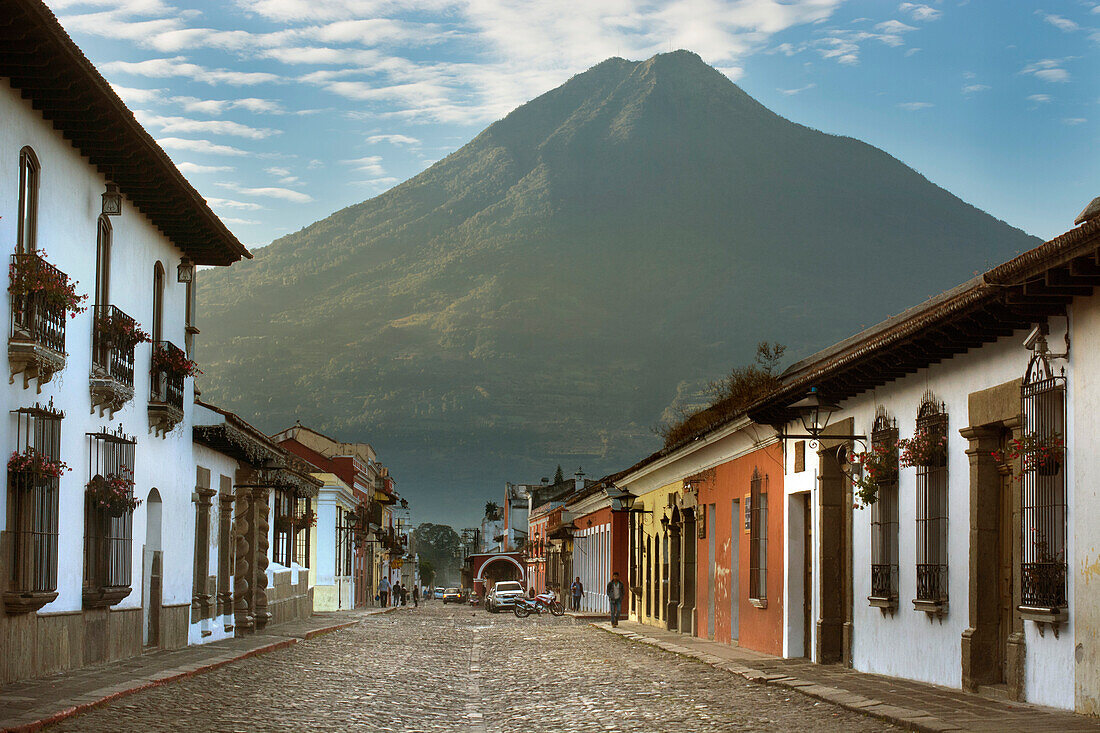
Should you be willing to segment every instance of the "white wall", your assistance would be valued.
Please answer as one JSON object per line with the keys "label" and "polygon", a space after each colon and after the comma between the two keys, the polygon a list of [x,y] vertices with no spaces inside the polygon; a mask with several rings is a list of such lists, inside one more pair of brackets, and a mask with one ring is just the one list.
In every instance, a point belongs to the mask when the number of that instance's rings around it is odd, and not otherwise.
{"label": "white wall", "polygon": [[[191,447],[192,380],[185,380],[184,422],[162,440],[150,434],[146,410],[150,386],[151,345],[138,345],[135,360],[135,397],[109,421],[92,414],[88,383],[91,365],[92,308],[66,322],[67,366],[36,396],[34,386],[23,390],[21,378],[2,388],[2,412],[52,400],[67,414],[62,424],[62,459],[73,469],[61,479],[58,598],[41,612],[80,610],[83,560],[83,490],[88,478],[88,445],[85,433],[109,426],[136,436],[135,494],[144,500],[154,485],[163,498],[164,604],[190,603],[193,556],[193,507],[191,501],[194,471]],[[0,82],[0,250],[7,259],[14,253],[17,225],[19,153],[22,146],[32,146],[41,165],[39,195],[37,246],[90,297],[94,288],[97,222],[106,181],[4,81]],[[153,266],[159,259],[165,268],[164,337],[182,347],[184,343],[185,286],[176,282],[176,267],[181,255],[127,200],[120,216],[112,217],[111,302],[151,330]],[[141,606],[141,552],[146,533],[146,506],[144,502],[133,514],[133,592],[117,607],[130,608]],[[15,450],[14,418],[0,420],[0,439],[8,452]],[[10,323],[10,300],[0,297],[0,322]]]}
{"label": "white wall", "polygon": [[[193,453],[196,466],[210,470],[210,489],[220,492],[222,476],[226,476],[234,482],[239,464],[237,460],[201,444],[193,444]],[[229,614],[189,624],[188,644],[207,643],[234,636],[233,630],[225,631],[225,626],[234,624],[232,609]],[[207,575],[217,576],[220,556],[219,535],[221,512],[221,503],[218,495],[214,495],[210,509],[209,544]],[[232,566],[230,572],[230,583],[232,588],[235,579]],[[232,558],[233,537],[231,535],[229,551]],[[210,412],[199,405],[195,411]],[[205,636],[201,635],[204,630],[210,632]],[[191,511],[195,511],[193,503]],[[216,596],[213,602],[217,603]]]}
{"label": "white wall", "polygon": [[[961,687],[961,635],[969,625],[968,583],[970,544],[970,474],[967,441],[958,432],[970,424],[967,398],[973,392],[1022,378],[1031,353],[1021,347],[1024,331],[937,364],[844,402],[834,421],[853,417],[855,433],[870,435],[877,406],[882,404],[897,421],[900,438],[914,435],[917,410],[927,389],[946,405],[948,416],[948,609],[939,619],[914,609],[916,544],[915,540],[916,468],[902,468],[899,475],[899,599],[897,612],[889,614],[869,605],[871,552],[870,543],[870,509],[853,509],[853,661],[855,669],[956,687]],[[1051,632],[1040,638],[1034,623],[1026,620],[1025,693],[1029,701],[1060,707],[1072,707],[1072,627],[1055,640]],[[1071,430],[1066,443],[1072,456],[1073,436]],[[922,653],[911,653],[916,644]]]}

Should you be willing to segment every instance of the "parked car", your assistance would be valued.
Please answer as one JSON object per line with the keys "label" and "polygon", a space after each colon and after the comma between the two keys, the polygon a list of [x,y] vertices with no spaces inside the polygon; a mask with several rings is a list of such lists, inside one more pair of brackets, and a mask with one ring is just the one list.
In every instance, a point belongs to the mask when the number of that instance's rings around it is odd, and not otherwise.
{"label": "parked car", "polygon": [[523,597],[525,592],[522,584],[516,581],[502,581],[496,583],[485,598],[485,608],[491,613],[496,613],[505,608],[513,608],[517,598]]}
{"label": "parked car", "polygon": [[443,591],[442,598],[444,604],[451,602],[461,603],[462,599],[462,594],[458,588],[448,588]]}
{"label": "parked car", "polygon": [[432,593],[432,597],[438,600],[443,598],[446,589],[440,588],[435,588]]}

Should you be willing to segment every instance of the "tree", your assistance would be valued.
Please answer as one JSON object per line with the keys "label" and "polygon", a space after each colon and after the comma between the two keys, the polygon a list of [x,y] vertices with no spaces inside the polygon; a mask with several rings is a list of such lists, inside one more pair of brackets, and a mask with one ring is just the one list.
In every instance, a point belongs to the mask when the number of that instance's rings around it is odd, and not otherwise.
{"label": "tree", "polygon": [[780,385],[780,378],[775,372],[786,350],[784,345],[764,341],[758,343],[754,363],[747,366],[736,367],[725,377],[710,384],[711,401],[708,407],[693,413],[682,412],[678,418],[657,426],[656,431],[664,440],[666,448],[679,444],[716,426],[739,414]]}
{"label": "tree", "polygon": [[560,484],[564,482],[564,476],[562,468],[560,464],[557,467],[554,477],[554,485]]}
{"label": "tree", "polygon": [[435,577],[442,583],[458,583],[462,555],[461,541],[457,532],[451,526],[428,523],[422,523],[413,532],[414,542],[421,562],[429,563]]}
{"label": "tree", "polygon": [[501,519],[501,507],[495,502],[489,501],[491,502],[486,502],[485,509],[485,520],[494,521]]}
{"label": "tree", "polygon": [[435,575],[434,565],[428,559],[421,558],[418,567],[420,580],[421,584],[431,586]]}

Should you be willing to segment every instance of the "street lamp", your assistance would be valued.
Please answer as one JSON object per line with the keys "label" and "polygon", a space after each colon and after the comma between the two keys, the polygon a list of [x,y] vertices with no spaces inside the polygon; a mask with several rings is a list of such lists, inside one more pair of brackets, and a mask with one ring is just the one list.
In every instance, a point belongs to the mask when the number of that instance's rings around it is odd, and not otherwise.
{"label": "street lamp", "polygon": [[627,490],[617,487],[613,484],[609,484],[605,489],[605,493],[612,502],[612,512],[624,512],[632,514],[649,514],[653,512],[641,509],[635,509],[634,505],[638,497],[634,495]]}
{"label": "street lamp", "polygon": [[840,409],[839,405],[823,398],[818,391],[818,387],[812,387],[807,395],[801,400],[789,406],[797,413],[806,434],[790,434],[780,433],[779,437],[784,440],[795,439],[808,439],[815,442],[823,438],[842,440],[855,440],[866,441],[866,435],[854,435],[824,434],[832,415]]}
{"label": "street lamp", "polygon": [[116,216],[121,214],[122,208],[122,196],[116,183],[107,183],[105,192],[101,195],[102,201],[101,211],[103,215],[110,216]]}
{"label": "street lamp", "polygon": [[193,262],[187,257],[182,257],[177,267],[177,280],[181,283],[189,283],[193,281],[195,268]]}

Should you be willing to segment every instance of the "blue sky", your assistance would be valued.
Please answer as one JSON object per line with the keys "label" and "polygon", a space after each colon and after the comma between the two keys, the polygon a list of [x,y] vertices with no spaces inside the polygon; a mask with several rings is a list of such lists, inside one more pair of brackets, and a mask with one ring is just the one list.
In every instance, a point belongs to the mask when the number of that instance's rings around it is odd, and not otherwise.
{"label": "blue sky", "polygon": [[1100,190],[1100,6],[1093,0],[893,2],[829,0],[672,0],[666,1],[386,0],[47,0],[65,27],[242,242],[254,248],[387,189],[441,159],[513,108],[610,56],[640,59],[678,47],[695,51],[765,105],[790,119],[830,133],[854,136],[882,148],[970,203],[1043,239],[1071,228],[1073,218]]}

